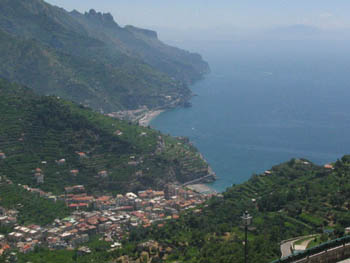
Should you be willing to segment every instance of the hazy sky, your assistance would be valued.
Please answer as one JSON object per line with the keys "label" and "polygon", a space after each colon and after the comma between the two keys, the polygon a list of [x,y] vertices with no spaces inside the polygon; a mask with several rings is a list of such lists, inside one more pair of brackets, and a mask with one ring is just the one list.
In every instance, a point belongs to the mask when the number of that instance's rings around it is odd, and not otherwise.
{"label": "hazy sky", "polygon": [[108,12],[112,13],[118,23],[122,25],[130,24],[143,27],[159,27],[179,29],[193,28],[194,29],[210,29],[218,27],[234,27],[238,28],[257,27],[265,27],[296,24],[302,24],[313,25],[326,28],[348,27],[350,24],[350,17],[348,13],[350,9],[350,0],[344,0],[234,0],[149,0],[44,0],[50,3],[64,8],[70,11],[76,9],[82,12],[93,8],[99,11]]}

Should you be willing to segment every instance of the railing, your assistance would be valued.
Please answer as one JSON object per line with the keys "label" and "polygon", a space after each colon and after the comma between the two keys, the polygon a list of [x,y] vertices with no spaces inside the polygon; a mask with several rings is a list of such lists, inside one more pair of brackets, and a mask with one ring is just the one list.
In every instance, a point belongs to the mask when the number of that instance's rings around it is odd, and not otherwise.
{"label": "railing", "polygon": [[270,263],[288,263],[297,262],[300,260],[319,254],[328,250],[338,248],[338,247],[342,247],[350,243],[350,235],[344,237],[329,241],[321,244],[321,245],[308,249],[304,251],[295,253],[286,257],[278,259]]}

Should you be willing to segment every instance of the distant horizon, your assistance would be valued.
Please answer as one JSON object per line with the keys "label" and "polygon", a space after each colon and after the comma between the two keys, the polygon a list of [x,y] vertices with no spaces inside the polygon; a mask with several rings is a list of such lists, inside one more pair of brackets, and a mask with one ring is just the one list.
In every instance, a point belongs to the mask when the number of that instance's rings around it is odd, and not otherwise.
{"label": "distant horizon", "polygon": [[189,3],[183,0],[168,3],[158,0],[132,2],[124,0],[113,2],[109,0],[74,0],[45,0],[46,2],[63,8],[69,11],[76,10],[83,13],[93,9],[98,12],[111,13],[117,23],[122,26],[129,25],[156,30],[160,35],[173,40],[187,34],[196,33],[196,37],[201,34],[212,34],[214,39],[218,37],[229,38],[233,35],[240,37],[255,34],[263,34],[275,29],[292,27],[298,25],[320,29],[324,32],[337,32],[346,33],[350,27],[350,19],[345,11],[350,9],[350,1],[340,0],[335,3],[324,0],[310,0],[306,2],[302,1],[272,0],[263,3],[257,0],[252,0],[251,2],[241,1],[232,2],[225,0],[219,3],[214,3],[207,0],[195,0]]}

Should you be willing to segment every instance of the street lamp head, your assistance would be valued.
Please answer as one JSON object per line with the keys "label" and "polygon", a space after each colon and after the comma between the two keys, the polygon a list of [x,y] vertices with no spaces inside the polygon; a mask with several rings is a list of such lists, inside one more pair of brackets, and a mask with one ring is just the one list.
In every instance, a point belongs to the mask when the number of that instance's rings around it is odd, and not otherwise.
{"label": "street lamp head", "polygon": [[245,263],[247,263],[248,255],[248,248],[247,250],[248,244],[248,239],[247,237],[248,227],[251,223],[252,219],[252,216],[249,215],[248,211],[245,211],[243,214],[242,218],[244,226],[245,232],[245,247],[244,251],[245,257]]}
{"label": "street lamp head", "polygon": [[243,223],[246,227],[247,226],[251,224],[252,220],[252,216],[249,215],[248,211],[245,211],[242,217]]}

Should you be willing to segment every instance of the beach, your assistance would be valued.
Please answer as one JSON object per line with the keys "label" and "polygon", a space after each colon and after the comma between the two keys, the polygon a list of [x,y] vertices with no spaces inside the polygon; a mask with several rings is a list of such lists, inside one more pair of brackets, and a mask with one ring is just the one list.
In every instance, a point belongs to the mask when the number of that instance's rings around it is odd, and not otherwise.
{"label": "beach", "polygon": [[152,111],[147,111],[142,118],[139,119],[138,122],[140,126],[144,126],[145,127],[149,125],[151,121],[164,111],[165,110],[156,110]]}
{"label": "beach", "polygon": [[203,194],[207,194],[216,193],[216,191],[208,186],[209,185],[201,184],[193,184],[191,185],[187,185],[186,187],[196,192]]}

